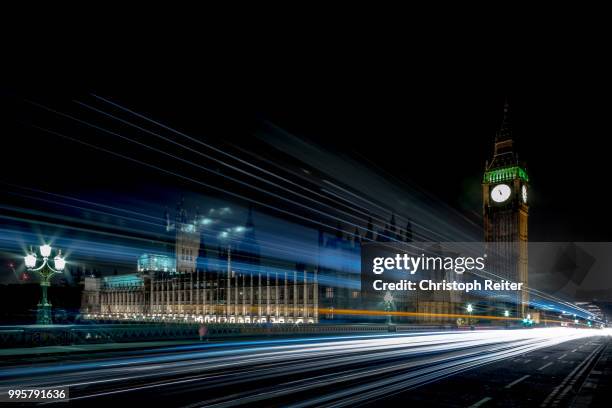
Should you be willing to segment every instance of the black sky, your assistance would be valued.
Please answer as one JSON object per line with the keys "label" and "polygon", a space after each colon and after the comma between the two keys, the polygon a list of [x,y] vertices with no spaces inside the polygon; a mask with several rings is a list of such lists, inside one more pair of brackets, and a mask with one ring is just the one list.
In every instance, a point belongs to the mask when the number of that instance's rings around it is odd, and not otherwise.
{"label": "black sky", "polygon": [[[2,180],[16,183],[53,184],[58,190],[94,192],[99,189],[127,195],[134,183],[174,183],[171,178],[152,179],[148,172],[64,141],[42,137],[40,133],[14,123],[13,118],[26,123],[38,119],[22,101],[29,99],[64,107],[92,92],[112,98],[184,131],[216,140],[250,147],[253,129],[259,120],[269,120],[290,132],[332,150],[367,162],[399,178],[419,185],[466,214],[478,214],[480,210],[480,180],[485,160],[491,156],[493,136],[501,121],[504,98],[510,99],[512,126],[520,157],[527,162],[531,181],[530,240],[612,241],[609,201],[610,156],[607,142],[609,138],[610,84],[604,68],[586,63],[575,69],[552,64],[499,71],[483,66],[476,69],[425,69],[411,71],[402,66],[380,64],[356,65],[351,62],[329,65],[322,60],[303,65],[282,65],[268,71],[264,69],[224,70],[202,71],[199,76],[180,77],[175,70],[166,75],[144,76],[136,83],[127,78],[116,78],[103,84],[86,82],[32,85],[7,84],[3,89],[5,159],[2,166]],[[58,153],[59,160],[51,166],[24,160],[22,152],[28,147],[37,159]]]}

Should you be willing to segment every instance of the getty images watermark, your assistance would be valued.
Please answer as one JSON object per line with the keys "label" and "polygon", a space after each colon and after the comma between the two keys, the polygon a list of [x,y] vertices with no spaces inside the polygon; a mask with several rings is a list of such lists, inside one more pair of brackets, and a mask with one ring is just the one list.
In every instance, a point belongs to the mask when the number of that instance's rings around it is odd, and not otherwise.
{"label": "getty images watermark", "polygon": [[362,246],[362,290],[367,292],[394,291],[458,291],[468,293],[474,291],[521,291],[525,283],[499,277],[517,275],[522,259],[519,251],[504,251],[503,255],[497,252],[500,247],[491,248],[484,243],[367,243]]}

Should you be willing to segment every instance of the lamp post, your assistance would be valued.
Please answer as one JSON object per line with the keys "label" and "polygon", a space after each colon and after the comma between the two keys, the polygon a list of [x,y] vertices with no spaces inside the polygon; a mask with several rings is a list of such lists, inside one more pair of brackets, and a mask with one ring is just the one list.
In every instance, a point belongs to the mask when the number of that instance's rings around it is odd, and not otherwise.
{"label": "lamp post", "polygon": [[37,261],[37,255],[31,248],[30,251],[24,258],[25,264],[28,270],[32,272],[37,272],[40,276],[40,284],[42,293],[42,297],[37,310],[37,324],[43,324],[45,325],[52,324],[52,305],[48,302],[47,293],[47,289],[50,285],[51,278],[56,274],[60,273],[64,270],[66,262],[61,253],[61,249],[53,259],[54,269],[50,264],[49,258],[52,250],[51,245],[44,244],[39,247],[40,254],[43,258],[41,266],[36,267]]}
{"label": "lamp post", "polygon": [[[236,239],[244,234],[247,228],[243,226],[234,226],[236,227],[226,228],[218,235],[219,240],[227,242],[227,275],[226,286],[225,303],[226,319],[229,319],[232,313],[231,296],[231,289],[232,291],[231,282],[233,273],[231,256],[232,250],[232,242]],[[234,299],[236,309],[238,304],[236,299]],[[237,281],[235,285],[238,285]]]}
{"label": "lamp post", "polygon": [[472,320],[471,318],[473,310],[473,305],[471,304],[467,304],[466,309],[469,314],[470,318],[469,316],[468,326],[469,324],[471,327]]}
{"label": "lamp post", "polygon": [[391,293],[387,291],[384,297],[385,307],[385,311],[388,312],[387,317],[387,323],[389,326],[392,322],[390,313],[392,309],[393,297]]}

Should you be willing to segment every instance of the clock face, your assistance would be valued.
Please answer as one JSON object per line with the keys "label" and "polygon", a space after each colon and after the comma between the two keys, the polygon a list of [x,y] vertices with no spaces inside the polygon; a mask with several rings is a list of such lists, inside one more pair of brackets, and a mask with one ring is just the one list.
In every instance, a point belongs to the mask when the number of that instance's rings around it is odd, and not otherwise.
{"label": "clock face", "polygon": [[523,202],[523,203],[527,203],[527,199],[528,197],[527,193],[527,189],[526,185],[522,185],[521,194]]}
{"label": "clock face", "polygon": [[511,187],[506,184],[499,184],[494,187],[491,191],[491,199],[495,202],[500,203],[504,202],[509,199],[509,198],[511,194]]}

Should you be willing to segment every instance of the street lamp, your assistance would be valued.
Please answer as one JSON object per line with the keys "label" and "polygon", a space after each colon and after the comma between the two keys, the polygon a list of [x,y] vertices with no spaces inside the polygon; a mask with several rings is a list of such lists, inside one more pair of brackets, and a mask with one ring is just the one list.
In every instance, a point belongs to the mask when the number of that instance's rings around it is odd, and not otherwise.
{"label": "street lamp", "polygon": [[394,299],[391,293],[387,291],[384,297],[385,307],[385,311],[388,312],[387,319],[387,324],[390,325],[391,323],[391,316],[390,312],[392,309],[392,304]]}
{"label": "street lamp", "polygon": [[472,320],[471,318],[473,310],[473,305],[471,304],[467,304],[466,309],[470,316],[469,319],[468,323],[471,327]]}
{"label": "street lamp", "polygon": [[23,258],[27,269],[32,272],[38,272],[41,278],[40,283],[42,293],[42,297],[37,310],[37,324],[52,324],[52,315],[51,311],[52,305],[48,302],[47,293],[47,289],[50,285],[50,281],[53,275],[60,273],[65,269],[66,262],[61,253],[61,249],[53,259],[54,267],[51,267],[49,259],[52,249],[49,244],[44,244],[39,247],[39,252],[43,259],[41,265],[36,268],[37,258],[36,254],[31,248],[29,253]]}
{"label": "street lamp", "polygon": [[[231,281],[233,273],[231,261],[232,245],[232,241],[243,235],[247,229],[245,226],[236,226],[234,227],[226,228],[218,234],[219,240],[227,242],[227,271],[226,288],[225,301],[226,317],[228,318],[232,314],[231,295]],[[234,298],[236,310],[236,316],[238,306],[237,299]],[[236,277],[236,285],[238,285],[238,277]]]}

